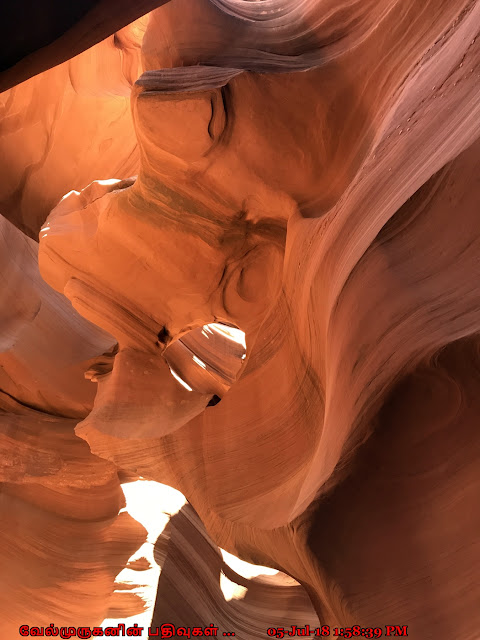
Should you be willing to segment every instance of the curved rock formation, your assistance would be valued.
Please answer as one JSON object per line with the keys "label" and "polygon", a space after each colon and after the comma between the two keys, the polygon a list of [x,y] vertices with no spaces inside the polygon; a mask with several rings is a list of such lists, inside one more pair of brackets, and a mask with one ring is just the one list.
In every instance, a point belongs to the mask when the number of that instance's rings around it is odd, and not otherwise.
{"label": "curved rock formation", "polygon": [[[198,572],[197,592],[215,587],[216,595],[198,605],[180,583],[200,559],[178,544],[166,599],[162,599],[162,577],[155,620],[194,626],[208,622],[238,625],[238,637],[262,637],[265,618],[260,612],[254,625],[247,601],[242,611],[218,605],[219,547],[248,561],[278,569],[302,585],[296,592],[307,624],[306,592],[320,622],[333,628],[406,626],[412,639],[477,638],[479,487],[477,424],[480,244],[477,220],[480,119],[480,3],[474,0],[403,2],[388,0],[341,4],[328,0],[173,0],[149,14],[144,33],[127,26],[122,33],[135,35],[128,75],[113,55],[111,77],[104,78],[101,52],[109,40],[63,64],[97,87],[96,99],[132,83],[130,104],[135,134],[121,119],[111,155],[100,155],[101,177],[79,145],[77,153],[89,164],[84,179],[54,207],[40,230],[40,273],[80,314],[115,338],[98,349],[84,370],[99,385],[91,412],[78,415],[79,394],[51,413],[82,419],[75,431],[96,455],[123,470],[172,486],[184,494],[200,520],[186,507],[189,535],[205,527],[212,574]],[[22,215],[12,198],[5,214],[22,229],[33,230],[44,209]],[[280,585],[270,593],[253,588],[258,603],[276,593],[283,622],[292,612]],[[19,160],[22,193],[29,188],[28,161]],[[64,65],[28,81],[41,85]],[[226,327],[245,335],[245,352]],[[109,122],[117,104],[111,98],[103,120]],[[25,318],[35,317],[33,305],[21,310]],[[87,122],[103,123],[91,110]],[[180,614],[169,600],[178,594]],[[13,386],[11,397],[25,402]]]}
{"label": "curved rock formation", "polygon": [[3,179],[0,188],[0,212],[31,237],[37,240],[39,230],[49,212],[68,191],[81,189],[92,180],[110,178],[111,172],[124,179],[138,171],[138,151],[130,116],[129,98],[131,87],[142,70],[140,47],[147,19],[139,19],[82,54],[23,83],[0,95],[0,153]]}
{"label": "curved rock formation", "polygon": [[81,53],[148,12],[168,0],[139,0],[134,4],[124,0],[78,0],[73,4],[66,4],[58,0],[50,0],[46,6],[32,0],[21,0],[21,2],[10,3],[4,8],[3,15],[6,24],[12,27],[4,33],[2,52],[0,56],[0,91],[4,91]]}
{"label": "curved rock formation", "polygon": [[106,615],[115,577],[144,539],[145,530],[125,512],[118,515],[125,503],[116,466],[91,454],[87,445],[74,435],[75,424],[91,410],[94,396],[92,384],[84,379],[83,373],[98,354],[112,346],[112,338],[78,316],[67,301],[42,281],[38,271],[36,243],[0,216],[0,276],[2,280],[0,326],[0,507],[1,519],[0,588],[2,595],[1,635],[5,638],[16,638],[21,625],[46,627],[53,621],[59,626],[99,624]]}
{"label": "curved rock formation", "polygon": [[[306,593],[296,581],[284,574],[276,572],[262,573],[252,577],[247,577],[239,573],[242,567],[231,568],[225,558],[228,554],[221,554],[209,537],[197,515],[189,505],[185,505],[178,513],[174,515],[155,545],[155,559],[162,568],[151,627],[157,628],[167,621],[177,627],[208,627],[213,620],[222,630],[234,631],[236,639],[265,638],[269,628],[285,628],[288,632],[293,624],[299,627],[310,626],[312,631],[319,626],[319,620]],[[202,592],[203,598],[197,597]]]}

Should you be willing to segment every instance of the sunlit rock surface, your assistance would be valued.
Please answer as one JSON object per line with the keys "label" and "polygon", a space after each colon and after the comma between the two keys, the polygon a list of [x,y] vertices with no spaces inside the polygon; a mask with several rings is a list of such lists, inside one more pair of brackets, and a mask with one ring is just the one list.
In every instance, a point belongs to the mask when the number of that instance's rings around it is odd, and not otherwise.
{"label": "sunlit rock surface", "polygon": [[125,502],[116,466],[92,454],[87,445],[74,434],[75,424],[91,410],[94,397],[91,383],[84,378],[84,371],[99,353],[111,347],[113,339],[75,313],[68,301],[54,291],[40,278],[37,261],[38,245],[4,218],[0,218],[0,276],[2,280],[0,326],[0,538],[0,585],[2,616],[0,631],[2,638],[17,638],[20,625],[47,627],[52,621],[62,626],[99,624],[106,615],[116,576],[145,538],[146,530],[126,512],[118,515]]}
{"label": "sunlit rock surface", "polygon": [[126,27],[90,49],[62,64],[24,82],[0,95],[0,154],[3,178],[0,185],[0,212],[32,238],[38,239],[38,232],[49,212],[68,191],[82,188],[94,179],[110,178],[112,170],[115,177],[126,178],[136,173],[138,168],[138,150],[131,121],[129,98],[131,87],[142,70],[140,48],[146,25],[146,17]]}
{"label": "sunlit rock surface", "polygon": [[[6,427],[0,469],[7,487],[48,489],[60,479],[70,490],[102,485],[113,472],[115,489],[103,499],[113,527],[120,506],[118,478],[162,483],[181,493],[188,502],[179,511],[164,507],[160,496],[148,498],[151,512],[167,511],[172,518],[163,531],[148,528],[149,559],[139,550],[142,526],[126,533],[124,567],[161,570],[155,605],[133,579],[125,589],[113,586],[113,565],[92,613],[95,622],[141,618],[184,626],[215,625],[242,638],[262,638],[268,627],[329,624],[332,628],[406,626],[414,640],[478,639],[480,488],[479,447],[480,205],[480,2],[455,0],[334,2],[329,0],[171,0],[142,17],[120,6],[111,20],[104,2],[98,26],[113,35],[89,48],[88,38],[56,38],[50,65],[63,63],[36,76],[42,55],[15,63],[0,76],[5,87],[32,77],[3,93],[1,213],[18,228],[3,222],[0,386]],[[226,564],[222,551],[278,572],[267,580],[242,578]],[[42,573],[26,560],[13,599],[20,608],[31,578]],[[41,491],[10,513],[27,514],[52,503]],[[84,474],[72,460],[71,446],[86,455]],[[88,526],[92,558],[103,548]],[[54,445],[64,422],[69,444]],[[30,540],[20,519],[15,541]],[[35,233],[39,232],[40,276],[36,267]],[[44,616],[32,609],[32,623],[44,624]],[[88,624],[72,609],[71,624]],[[72,568],[67,580],[82,584]],[[49,621],[57,623],[52,603]]]}

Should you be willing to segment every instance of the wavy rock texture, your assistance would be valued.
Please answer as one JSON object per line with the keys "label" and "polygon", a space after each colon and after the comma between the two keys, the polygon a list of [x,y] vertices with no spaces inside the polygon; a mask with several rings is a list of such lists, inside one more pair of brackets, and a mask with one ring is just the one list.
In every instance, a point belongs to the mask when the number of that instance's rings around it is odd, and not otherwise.
{"label": "wavy rock texture", "polygon": [[21,624],[47,626],[53,621],[58,625],[70,626],[74,620],[87,625],[99,624],[106,615],[116,576],[144,539],[146,530],[127,513],[118,513],[125,503],[115,466],[91,454],[87,445],[74,435],[75,424],[92,410],[94,387],[82,375],[98,354],[112,346],[112,338],[76,314],[68,301],[43,282],[38,271],[37,244],[0,217],[0,274],[2,280],[0,326],[0,520],[0,584],[2,616],[0,632],[2,638],[16,638]]}
{"label": "wavy rock texture", "polygon": [[[173,614],[177,596],[182,624],[194,625],[215,611],[217,625],[236,624],[243,637],[261,637],[271,596],[277,598],[280,619],[304,611],[306,591],[321,622],[336,626],[408,625],[409,637],[416,639],[478,638],[479,561],[478,372],[480,237],[477,221],[480,119],[480,3],[473,1],[359,1],[344,5],[328,0],[243,2],[239,0],[173,0],[151,13],[141,38],[141,74],[132,87],[130,102],[136,141],[128,127],[114,139],[121,152],[97,158],[103,175],[84,174],[83,190],[70,193],[51,211],[40,232],[39,268],[46,281],[69,299],[80,314],[113,336],[118,345],[97,350],[86,375],[99,384],[92,411],[75,429],[95,454],[130,472],[172,486],[184,494],[206,529],[208,571],[188,548],[202,526],[187,508],[171,527],[178,539],[160,582],[156,621]],[[216,545],[249,561],[278,569],[300,583],[291,602],[280,583],[270,592],[254,588],[256,615],[248,607],[220,606],[217,580],[221,565]],[[110,78],[85,67],[85,86],[95,76],[98,91],[123,84],[116,58]],[[13,204],[8,217],[27,231],[44,218],[42,207],[25,216]],[[195,565],[199,595],[207,587],[212,599],[196,602],[182,584]],[[104,63],[90,49],[77,58],[92,56],[98,70]],[[245,333],[246,358],[236,335],[235,328]],[[61,66],[29,81],[41,84]],[[139,165],[125,161],[138,151]]]}
{"label": "wavy rock texture", "polygon": [[[84,372],[100,353],[108,351],[115,343],[112,337],[84,320],[72,308],[67,300],[49,287],[40,276],[38,266],[38,245],[23,234],[4,218],[0,218],[0,272],[2,280],[1,303],[0,382],[3,397],[6,401],[6,410],[11,409],[8,396],[27,407],[53,415],[79,419],[86,417],[92,408],[95,393],[91,384],[84,379]],[[5,402],[2,400],[0,406],[3,410]]]}
{"label": "wavy rock texture", "polygon": [[38,232],[49,212],[68,191],[82,188],[94,179],[111,178],[111,172],[124,179],[136,173],[138,168],[138,152],[130,115],[129,98],[131,87],[142,70],[140,47],[147,20],[141,18],[82,54],[23,83],[0,95],[0,164],[3,178],[0,188],[0,212],[33,239],[38,239]]}
{"label": "wavy rock texture", "polygon": [[127,512],[117,515],[124,502],[115,466],[91,454],[87,445],[73,435],[75,422],[12,406],[10,412],[0,413],[0,451],[2,462],[0,469],[1,554],[0,567],[3,617],[0,627],[3,638],[18,638],[18,628],[23,624],[46,627],[52,622],[60,626],[75,624],[92,626],[100,624],[107,614],[116,576],[143,541],[146,532]]}
{"label": "wavy rock texture", "polygon": [[210,538],[194,510],[187,504],[173,516],[157,541],[155,548],[155,560],[162,566],[152,624],[154,628],[167,621],[177,627],[187,626],[208,627],[213,621],[219,628],[219,633],[234,631],[237,638],[266,638],[267,628],[282,627],[289,630],[292,624],[302,627],[308,624],[314,629],[319,626],[319,620],[306,593],[296,581],[284,574],[260,574],[254,577],[246,577],[231,568]]}

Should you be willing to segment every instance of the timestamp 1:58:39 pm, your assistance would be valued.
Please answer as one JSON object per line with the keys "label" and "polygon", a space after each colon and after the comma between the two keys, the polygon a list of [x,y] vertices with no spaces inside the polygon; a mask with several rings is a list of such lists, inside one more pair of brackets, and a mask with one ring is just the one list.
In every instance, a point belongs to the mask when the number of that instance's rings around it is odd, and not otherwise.
{"label": "timestamp 1:58:39 pm", "polygon": [[282,638],[290,636],[317,637],[334,637],[347,639],[354,638],[361,638],[374,639],[382,637],[408,637],[408,626],[388,625],[381,627],[364,627],[357,625],[350,627],[332,627],[325,625],[315,628],[311,628],[309,624],[301,627],[292,624],[290,629],[279,627],[272,627],[267,630],[267,635],[271,637]]}

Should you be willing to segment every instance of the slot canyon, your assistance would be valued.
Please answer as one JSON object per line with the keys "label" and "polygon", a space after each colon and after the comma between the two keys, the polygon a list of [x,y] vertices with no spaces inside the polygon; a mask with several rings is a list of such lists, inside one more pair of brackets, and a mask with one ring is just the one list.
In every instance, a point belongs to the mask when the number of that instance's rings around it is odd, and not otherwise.
{"label": "slot canyon", "polygon": [[51,0],[6,2],[0,64],[0,640],[28,637],[234,637],[240,640],[295,636],[342,638],[408,637],[412,640],[480,640],[480,0]]}

